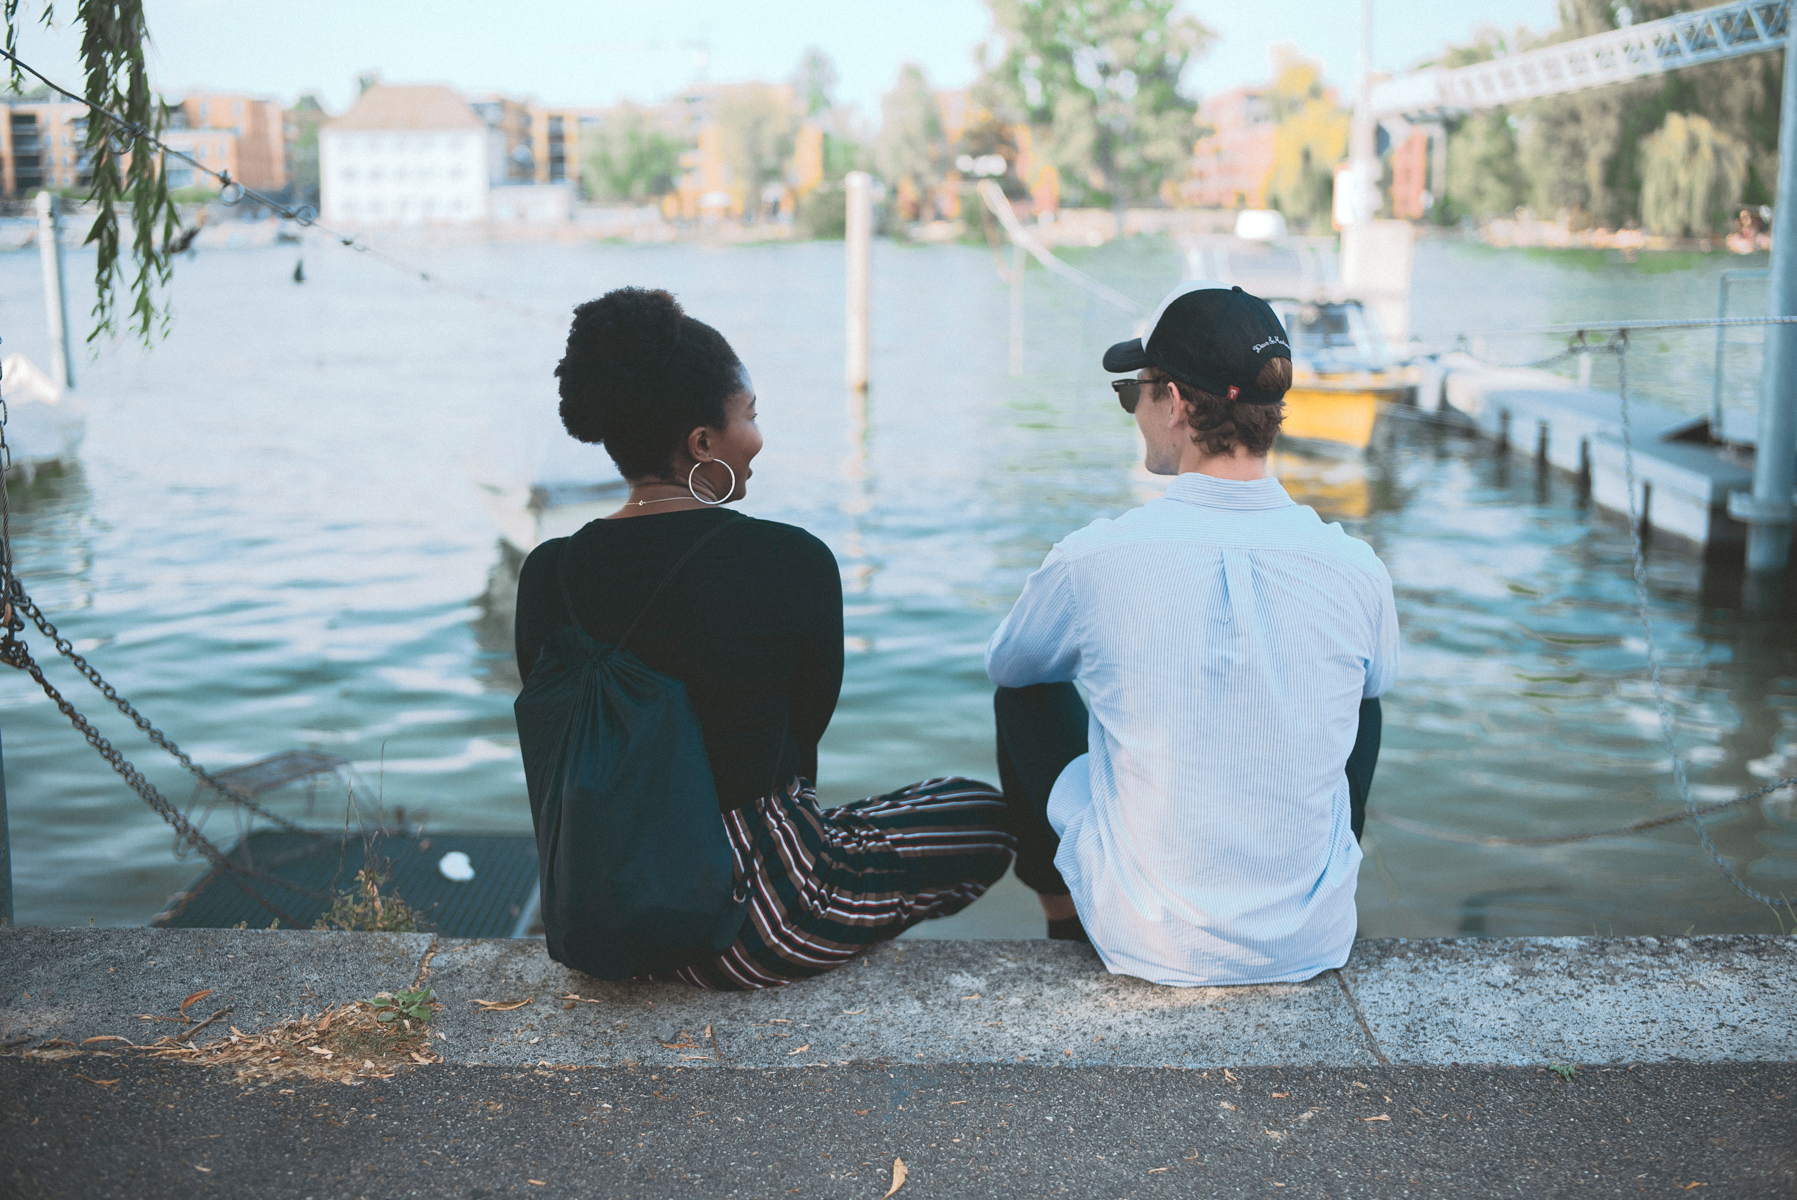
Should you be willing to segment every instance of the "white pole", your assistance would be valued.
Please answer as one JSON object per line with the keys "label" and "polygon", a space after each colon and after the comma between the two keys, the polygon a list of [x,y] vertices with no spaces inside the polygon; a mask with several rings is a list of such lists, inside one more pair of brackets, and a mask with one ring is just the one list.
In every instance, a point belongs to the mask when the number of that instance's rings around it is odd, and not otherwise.
{"label": "white pole", "polygon": [[[1787,567],[1793,524],[1793,488],[1797,481],[1797,325],[1766,326],[1757,444],[1751,498],[1730,496],[1730,514],[1748,521],[1747,568],[1752,572],[1782,571]],[[1779,136],[1779,170],[1777,200],[1773,222],[1768,316],[1797,315],[1797,36],[1787,38]]]}
{"label": "white pole", "polygon": [[74,387],[64,282],[64,258],[54,194],[45,189],[35,196],[39,226],[38,237],[42,267],[48,327],[52,344],[53,376],[65,389]]}
{"label": "white pole", "polygon": [[1024,373],[1023,339],[1024,335],[1023,284],[1027,260],[1022,247],[1013,242],[1011,248],[1010,335],[1010,376],[1021,377]]}
{"label": "white pole", "polygon": [[1349,156],[1356,165],[1363,164],[1375,158],[1374,123],[1371,108],[1371,77],[1372,0],[1361,0],[1358,67],[1355,107],[1351,122]]}
{"label": "white pole", "polygon": [[847,360],[846,381],[852,389],[867,389],[869,381],[869,303],[871,268],[872,205],[871,178],[866,172],[850,172],[845,180],[847,205],[846,218],[847,298]]}

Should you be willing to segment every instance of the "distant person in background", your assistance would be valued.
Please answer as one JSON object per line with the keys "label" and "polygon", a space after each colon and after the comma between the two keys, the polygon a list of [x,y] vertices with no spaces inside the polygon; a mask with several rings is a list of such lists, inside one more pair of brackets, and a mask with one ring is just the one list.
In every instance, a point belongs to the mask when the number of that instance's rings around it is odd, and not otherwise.
{"label": "distant person in background", "polygon": [[[762,988],[822,973],[925,919],[953,914],[979,897],[1009,867],[1013,845],[998,790],[963,778],[936,778],[838,808],[820,809],[815,798],[819,744],[838,700],[845,658],[840,570],[829,548],[803,529],[720,510],[744,496],[763,442],[751,378],[723,336],[692,317],[666,291],[623,288],[578,307],[558,374],[563,423],[577,440],[603,444],[630,485],[629,498],[616,514],[536,547],[520,570],[515,647],[520,672],[527,680],[550,633],[577,620],[590,636],[613,646],[639,614],[644,615],[627,648],[651,668],[684,684],[701,729],[725,830],[750,893],[749,914],[734,945],[714,959],[682,967],[676,976],[696,986],[721,989]],[[727,521],[676,574],[669,574],[688,550]],[[572,613],[558,580],[565,573]]]}
{"label": "distant person in background", "polygon": [[1287,334],[1266,302],[1236,289],[1195,282],[1167,297],[1141,337],[1110,347],[1105,369],[1136,374],[1111,385],[1142,433],[1148,471],[1174,477],[1163,498],[1075,532],[1052,549],[988,644],[987,669],[994,683],[1000,780],[1019,841],[1016,874],[1040,894],[1052,937],[1089,940],[1110,970],[1174,986],[1300,981],[1346,962],[1356,931],[1357,840],[1379,745],[1380,702],[1397,669],[1398,629],[1389,574],[1370,548],[1291,499],[1267,469],[1292,374]]}

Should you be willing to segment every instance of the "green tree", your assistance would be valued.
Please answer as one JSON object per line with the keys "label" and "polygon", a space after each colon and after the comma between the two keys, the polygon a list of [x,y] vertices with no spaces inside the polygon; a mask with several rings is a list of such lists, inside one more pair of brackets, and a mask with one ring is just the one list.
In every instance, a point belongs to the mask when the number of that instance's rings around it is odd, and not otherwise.
{"label": "green tree", "polygon": [[[86,241],[96,247],[94,326],[88,341],[116,333],[120,319],[118,291],[129,289],[128,326],[148,343],[154,330],[167,328],[167,308],[158,304],[158,290],[167,285],[173,269],[169,245],[181,227],[162,171],[162,156],[151,140],[165,125],[167,108],[149,87],[145,57],[149,37],[141,0],[77,0],[75,22],[82,32],[80,51],[85,79],[81,99],[120,118],[117,122],[93,113],[86,124],[86,149],[93,176],[88,198],[97,211]],[[17,57],[17,35],[23,21],[21,0],[4,0],[3,9],[12,89],[19,90],[27,78]],[[54,24],[53,4],[43,3],[36,18],[46,25]],[[130,221],[129,241],[122,236],[121,214]]]}
{"label": "green tree", "polygon": [[1470,113],[1448,137],[1445,197],[1455,212],[1485,217],[1510,213],[1525,202],[1528,192],[1518,153],[1517,140],[1506,110],[1498,109]]}
{"label": "green tree", "polygon": [[683,145],[657,126],[651,114],[636,105],[625,104],[612,111],[597,125],[583,129],[580,150],[580,171],[582,186],[589,196],[599,199],[639,202],[673,191],[679,172],[679,158]]}
{"label": "green tree", "polygon": [[[1517,106],[1512,112],[1523,200],[1543,214],[1567,214],[1575,225],[1621,226],[1643,216],[1649,140],[1671,113],[1702,114],[1721,135],[1733,140],[1747,156],[1747,173],[1739,198],[1748,203],[1771,203],[1776,180],[1778,111],[1782,82],[1782,54],[1768,53],[1690,68],[1632,82],[1552,96]],[[1559,0],[1557,27],[1542,36],[1483,29],[1470,44],[1448,49],[1439,65],[1456,66],[1616,29],[1619,9],[1611,0]],[[1688,0],[1630,0],[1631,20],[1638,22],[1662,18],[1692,7]],[[1477,130],[1476,149],[1497,154],[1495,130]],[[1452,194],[1456,146],[1449,145],[1450,190]],[[1462,200],[1469,180],[1461,178]]]}
{"label": "green tree", "polygon": [[1153,198],[1166,177],[1186,174],[1196,133],[1196,102],[1180,90],[1185,69],[1214,41],[1214,32],[1193,17],[1175,14],[1176,0],[989,0],[997,32],[997,61],[987,74],[981,98],[996,113],[1037,127],[1040,148],[1061,173],[1064,188],[1077,200],[1080,190],[1107,195],[1116,207]]}
{"label": "green tree", "polygon": [[791,80],[798,100],[809,117],[816,118],[833,110],[835,106],[834,91],[839,81],[838,74],[832,59],[822,50],[814,46],[804,52]]}
{"label": "green tree", "polygon": [[907,181],[920,193],[936,185],[945,174],[949,153],[942,129],[940,111],[923,69],[912,61],[902,65],[893,89],[882,99],[882,124],[874,148],[874,159],[881,177],[896,186]]}
{"label": "green tree", "polygon": [[1669,112],[1659,130],[1642,140],[1642,222],[1654,232],[1675,237],[1713,233],[1725,224],[1740,201],[1750,168],[1747,146],[1719,130],[1703,116]]}
{"label": "green tree", "polygon": [[738,181],[747,189],[746,212],[760,212],[759,194],[765,185],[780,180],[793,151],[800,120],[791,88],[766,84],[746,84],[727,89],[718,97],[714,114],[719,133],[721,153]]}
{"label": "green tree", "polygon": [[1331,100],[1322,83],[1319,64],[1301,58],[1292,49],[1281,47],[1275,51],[1276,80],[1268,96],[1269,113],[1276,122],[1273,170],[1267,185],[1268,202],[1297,227],[1328,229],[1333,201],[1334,168],[1346,157],[1350,122],[1349,113]]}
{"label": "green tree", "polygon": [[319,129],[329,117],[316,94],[306,93],[299,97],[293,107],[285,112],[284,121],[293,130],[291,186],[300,197],[316,204],[320,190]]}

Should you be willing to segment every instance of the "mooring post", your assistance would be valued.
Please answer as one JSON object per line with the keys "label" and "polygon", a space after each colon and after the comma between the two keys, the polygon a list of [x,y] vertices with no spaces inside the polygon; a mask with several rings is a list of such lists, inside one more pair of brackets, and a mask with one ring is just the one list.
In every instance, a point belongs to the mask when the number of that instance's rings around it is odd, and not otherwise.
{"label": "mooring post", "polygon": [[48,327],[52,344],[53,376],[62,387],[74,387],[64,277],[64,256],[55,195],[47,190],[41,190],[35,198],[39,226],[38,237],[42,267]]}
{"label": "mooring post", "polygon": [[872,201],[871,178],[866,172],[850,172],[845,179],[846,200],[847,318],[847,383],[853,389],[866,389],[869,382],[869,310],[871,271]]}
{"label": "mooring post", "polygon": [[[1783,571],[1788,563],[1793,517],[1793,491],[1797,486],[1797,325],[1766,326],[1752,496],[1730,495],[1729,514],[1748,523],[1747,568],[1751,573]],[[1779,167],[1776,208],[1773,220],[1768,316],[1797,316],[1797,37],[1787,32],[1779,136]]]}

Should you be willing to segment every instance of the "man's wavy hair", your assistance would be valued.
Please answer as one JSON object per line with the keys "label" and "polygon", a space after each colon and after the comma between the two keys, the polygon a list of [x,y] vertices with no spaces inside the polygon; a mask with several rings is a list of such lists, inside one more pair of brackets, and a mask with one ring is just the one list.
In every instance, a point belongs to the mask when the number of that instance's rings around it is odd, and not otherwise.
{"label": "man's wavy hair", "polygon": [[[1190,400],[1192,405],[1189,421],[1193,442],[1208,456],[1230,455],[1238,445],[1254,456],[1263,457],[1269,453],[1276,440],[1286,411],[1284,403],[1251,403],[1230,400],[1176,380],[1180,385],[1180,395]],[[1292,386],[1292,365],[1288,358],[1272,358],[1263,368],[1253,384],[1257,390],[1283,394]],[[1170,377],[1157,369],[1153,374],[1156,381],[1164,384]]]}

